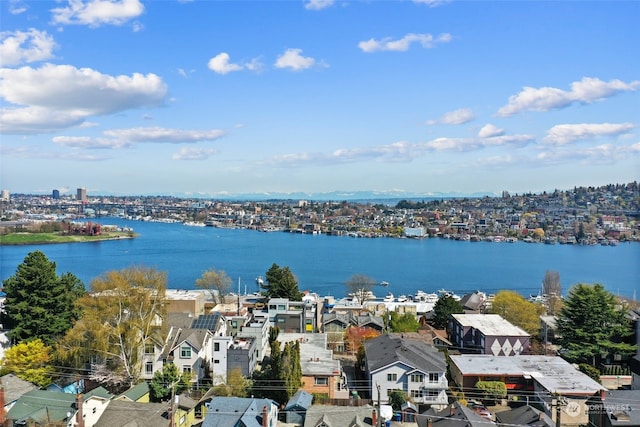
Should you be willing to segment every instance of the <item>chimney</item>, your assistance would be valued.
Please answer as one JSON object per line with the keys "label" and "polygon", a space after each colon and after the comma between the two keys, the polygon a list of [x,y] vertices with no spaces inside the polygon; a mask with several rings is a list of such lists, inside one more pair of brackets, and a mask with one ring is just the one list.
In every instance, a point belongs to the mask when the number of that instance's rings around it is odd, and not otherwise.
{"label": "chimney", "polygon": [[544,421],[544,412],[540,411],[538,415],[539,421]]}
{"label": "chimney", "polygon": [[264,404],[262,411],[262,427],[269,427],[269,422],[268,418],[269,414],[268,407],[265,405]]}
{"label": "chimney", "polygon": [[450,405],[450,410],[449,414],[452,418],[455,414],[455,405],[453,404]]}
{"label": "chimney", "polygon": [[432,418],[429,417],[427,420],[427,427],[433,427]]}
{"label": "chimney", "polygon": [[79,427],[84,427],[83,406],[83,399],[82,394],[78,393],[75,400],[76,412],[76,426]]}
{"label": "chimney", "polygon": [[374,409],[372,412],[372,417],[371,415],[372,421],[372,426],[375,427],[377,426],[377,411]]}
{"label": "chimney", "polygon": [[5,394],[4,385],[3,385],[0,380],[0,425],[4,425],[5,421]]}

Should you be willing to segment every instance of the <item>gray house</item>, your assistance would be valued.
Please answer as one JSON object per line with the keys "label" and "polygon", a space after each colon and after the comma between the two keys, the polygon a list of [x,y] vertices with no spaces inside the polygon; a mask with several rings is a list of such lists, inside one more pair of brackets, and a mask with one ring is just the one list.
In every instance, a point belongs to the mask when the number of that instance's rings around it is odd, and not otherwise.
{"label": "gray house", "polygon": [[450,341],[464,353],[490,354],[496,356],[508,356],[528,353],[530,348],[530,334],[496,314],[452,314],[449,324]]}
{"label": "gray house", "polygon": [[303,390],[296,392],[287,403],[285,407],[286,415],[286,423],[302,425],[304,424],[307,410],[311,406],[313,398],[311,394]]}
{"label": "gray house", "polygon": [[448,401],[447,395],[448,383],[446,376],[447,366],[445,356],[434,347],[418,340],[406,338],[401,334],[389,334],[365,341],[366,361],[366,370],[371,397],[374,401],[379,400],[384,403],[388,402],[390,392],[397,390],[405,391],[415,404],[428,404],[440,406],[446,405]]}
{"label": "gray house", "polygon": [[230,397],[214,397],[207,405],[208,408],[207,413],[202,423],[202,427],[234,427],[238,426],[249,427],[277,427],[278,407],[276,403],[269,399],[246,398]]}

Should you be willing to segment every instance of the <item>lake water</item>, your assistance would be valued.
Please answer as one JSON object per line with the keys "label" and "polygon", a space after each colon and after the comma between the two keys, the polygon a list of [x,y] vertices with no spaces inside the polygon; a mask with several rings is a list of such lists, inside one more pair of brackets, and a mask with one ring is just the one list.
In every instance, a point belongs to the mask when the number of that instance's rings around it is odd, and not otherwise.
{"label": "lake water", "polygon": [[28,253],[37,249],[43,251],[49,259],[56,262],[58,274],[69,271],[79,277],[88,287],[92,279],[105,272],[141,265],[168,272],[168,288],[193,289],[195,280],[207,269],[225,270],[241,293],[257,291],[256,277],[263,276],[274,262],[282,267],[288,266],[298,279],[300,289],[340,297],[346,294],[344,283],[354,274],[364,274],[378,281],[386,281],[390,286],[376,288],[375,294],[381,298],[387,293],[412,295],[418,290],[434,292],[442,288],[461,294],[476,290],[492,293],[505,289],[515,290],[524,295],[537,294],[546,270],[555,270],[559,272],[564,294],[575,283],[602,283],[610,292],[628,297],[635,296],[640,287],[640,243],[621,243],[617,246],[546,245],[542,244],[470,242],[435,238],[427,239],[357,238],[320,235],[304,235],[281,232],[264,233],[250,230],[187,226],[183,225],[132,221],[116,218],[101,218],[99,223],[132,227],[139,236],[134,239],[88,243],[21,246],[0,246],[0,275],[2,280],[11,276]]}

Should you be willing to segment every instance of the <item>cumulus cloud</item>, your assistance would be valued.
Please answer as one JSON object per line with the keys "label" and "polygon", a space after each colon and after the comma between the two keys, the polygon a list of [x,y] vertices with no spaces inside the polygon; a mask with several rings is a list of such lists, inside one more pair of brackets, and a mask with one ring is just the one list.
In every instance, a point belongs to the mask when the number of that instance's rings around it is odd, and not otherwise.
{"label": "cumulus cloud", "polygon": [[500,136],[504,134],[504,129],[499,128],[495,126],[492,124],[487,124],[481,128],[478,134],[479,138],[484,138]]}
{"label": "cumulus cloud", "polygon": [[9,66],[46,60],[53,57],[53,51],[57,46],[52,36],[45,31],[40,31],[31,27],[28,31],[13,31],[0,32],[0,65],[5,66]]}
{"label": "cumulus cloud", "polygon": [[310,10],[319,10],[327,8],[331,6],[335,3],[335,0],[309,0],[305,2],[305,9]]}
{"label": "cumulus cloud", "polygon": [[23,67],[16,69],[0,68],[0,98],[15,106],[3,108],[1,112],[0,128],[3,133],[40,133],[79,125],[90,116],[111,114],[129,109],[160,105],[167,93],[167,86],[160,77],[154,74],[140,74],[111,76],[89,68],[78,68],[68,65],[45,64],[39,68]]}
{"label": "cumulus cloud", "polygon": [[306,57],[302,56],[302,50],[295,48],[290,48],[280,55],[278,57],[274,65],[277,68],[288,68],[295,71],[299,71],[313,67],[316,63],[315,59],[311,57]]}
{"label": "cumulus cloud", "polygon": [[444,114],[439,118],[435,120],[430,120],[426,122],[428,125],[443,124],[457,125],[467,123],[475,119],[475,116],[470,108],[462,108]]}
{"label": "cumulus cloud", "polygon": [[144,11],[144,5],[138,0],[68,0],[68,5],[65,7],[55,8],[51,10],[52,14],[52,21],[54,24],[73,25],[87,25],[91,27],[96,27],[106,24],[119,26],[141,15]]}
{"label": "cumulus cloud", "polygon": [[448,33],[443,33],[435,37],[430,34],[421,34],[409,33],[400,39],[394,40],[389,37],[379,40],[372,38],[368,40],[359,42],[358,47],[364,52],[369,53],[381,51],[407,51],[413,43],[419,43],[423,48],[433,48],[437,44],[450,42],[452,40],[452,36]]}
{"label": "cumulus cloud", "polygon": [[183,147],[177,152],[172,155],[172,159],[177,160],[205,160],[219,152],[215,149],[207,148]]}
{"label": "cumulus cloud", "polygon": [[635,127],[632,123],[609,123],[593,124],[584,123],[580,124],[563,124],[554,126],[548,131],[547,136],[543,139],[546,143],[554,145],[563,145],[571,143],[578,140],[592,139],[600,137],[606,137],[617,136],[628,133]]}
{"label": "cumulus cloud", "polygon": [[587,104],[610,97],[622,92],[635,91],[640,87],[640,79],[627,83],[617,79],[606,82],[596,78],[585,77],[581,80],[571,83],[571,90],[567,91],[558,88],[550,87],[535,88],[531,87],[526,87],[519,93],[510,97],[507,104],[498,110],[497,115],[505,117],[526,111],[536,111],[543,112],[567,107],[574,103]]}
{"label": "cumulus cloud", "polygon": [[104,134],[109,137],[130,142],[137,142],[142,143],[146,142],[161,143],[192,143],[204,141],[213,141],[220,138],[225,135],[224,131],[219,129],[203,130],[186,130],[155,127],[140,127],[136,128],[105,130]]}
{"label": "cumulus cloud", "polygon": [[230,57],[226,52],[222,52],[209,60],[208,64],[208,68],[213,71],[219,74],[226,74],[230,72],[243,70],[242,65],[230,63]]}
{"label": "cumulus cloud", "polygon": [[206,141],[214,141],[224,136],[225,132],[219,129],[199,130],[189,130],[154,127],[139,127],[137,128],[113,129],[103,131],[104,137],[76,136],[57,136],[52,139],[53,142],[62,146],[81,149],[117,149],[128,148],[137,143],[157,143],[188,144]]}

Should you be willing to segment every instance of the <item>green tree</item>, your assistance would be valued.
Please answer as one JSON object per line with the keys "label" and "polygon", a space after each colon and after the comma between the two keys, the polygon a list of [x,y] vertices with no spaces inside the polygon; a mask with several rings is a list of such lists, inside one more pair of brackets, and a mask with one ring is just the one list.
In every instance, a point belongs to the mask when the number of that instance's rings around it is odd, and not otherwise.
{"label": "green tree", "polygon": [[281,267],[274,263],[266,273],[266,282],[261,285],[264,295],[269,298],[287,298],[292,301],[302,301],[302,294],[299,290],[298,285],[298,281],[288,267]]}
{"label": "green tree", "polygon": [[225,384],[221,384],[214,387],[214,395],[219,396],[247,397],[251,386],[251,381],[242,375],[242,372],[240,368],[235,368],[227,373],[227,380]]}
{"label": "green tree", "polygon": [[409,401],[407,393],[402,390],[390,390],[388,396],[388,402],[392,407],[394,411],[399,411],[402,409],[402,405]]}
{"label": "green tree", "polygon": [[390,312],[390,320],[389,325],[391,332],[395,332],[399,333],[404,332],[417,332],[420,326],[420,324],[417,320],[414,314],[410,313],[405,313],[401,315],[396,312]]}
{"label": "green tree", "polygon": [[433,312],[434,312],[432,320],[434,327],[438,329],[446,329],[451,315],[465,313],[459,301],[455,300],[452,296],[447,294],[440,297],[434,305]]}
{"label": "green tree", "polygon": [[40,339],[49,346],[68,331],[81,314],[75,302],[85,293],[84,285],[77,277],[70,273],[64,273],[59,278],[56,274],[56,263],[51,261],[40,251],[35,251],[28,254],[18,267],[14,275],[3,281],[4,290],[6,294],[4,325],[9,330],[8,335],[13,341],[18,342],[29,339]]}
{"label": "green tree", "polygon": [[36,340],[24,341],[7,349],[1,362],[3,374],[13,373],[20,378],[42,387],[51,384],[54,371],[52,367],[49,363],[51,358],[51,347],[45,345],[41,339],[34,339]]}
{"label": "green tree", "polygon": [[204,272],[200,278],[196,279],[195,286],[200,289],[207,291],[210,295],[214,303],[218,304],[224,302],[224,297],[230,292],[232,281],[224,271],[220,270],[211,269]]}
{"label": "green tree", "polygon": [[504,290],[497,293],[491,305],[491,313],[498,314],[512,324],[521,328],[532,335],[536,335],[540,329],[540,315],[544,313],[544,307],[527,300],[517,292]]}
{"label": "green tree", "polygon": [[626,340],[633,335],[633,328],[630,320],[626,318],[626,308],[610,293],[600,284],[577,284],[571,288],[558,317],[557,324],[557,334],[565,356],[569,361],[579,363],[588,363],[596,367],[616,354],[627,356],[632,354],[638,346],[629,344]]}
{"label": "green tree", "polygon": [[507,394],[507,389],[505,383],[500,381],[478,381],[475,386],[479,391],[482,395],[484,399],[493,401],[506,398]]}
{"label": "green tree", "polygon": [[376,285],[376,281],[370,277],[362,274],[355,274],[348,279],[345,284],[348,291],[353,297],[357,299],[360,305],[364,305],[368,301],[373,299],[373,291]]}
{"label": "green tree", "polygon": [[92,292],[79,301],[83,310],[83,316],[58,344],[57,349],[60,359],[75,367],[84,367],[92,358],[97,357],[98,361],[93,367],[93,379],[107,385],[135,384],[141,373],[144,344],[152,341],[163,342],[160,327],[166,313],[165,304],[166,274],[150,268],[132,267],[124,270],[107,272],[93,281],[91,285]]}
{"label": "green tree", "polygon": [[586,363],[580,363],[578,367],[580,371],[599,383],[601,382],[600,377],[600,370]]}
{"label": "green tree", "polygon": [[163,401],[171,398],[172,394],[179,394],[188,389],[190,385],[191,378],[190,373],[186,372],[180,373],[177,367],[174,363],[166,363],[163,367],[161,371],[156,371],[149,385],[150,387],[150,397],[152,401],[157,402]]}

